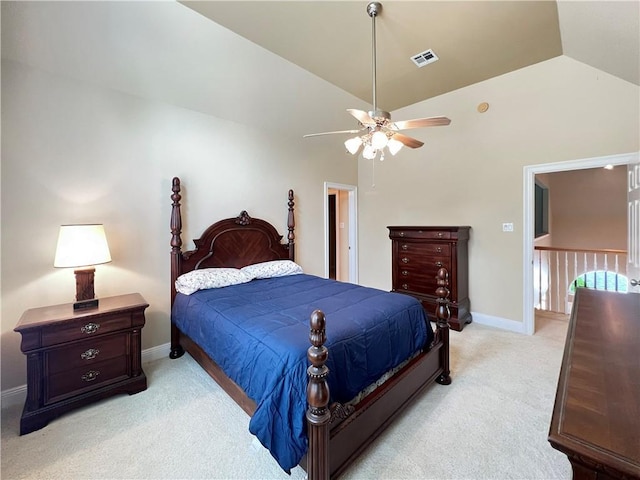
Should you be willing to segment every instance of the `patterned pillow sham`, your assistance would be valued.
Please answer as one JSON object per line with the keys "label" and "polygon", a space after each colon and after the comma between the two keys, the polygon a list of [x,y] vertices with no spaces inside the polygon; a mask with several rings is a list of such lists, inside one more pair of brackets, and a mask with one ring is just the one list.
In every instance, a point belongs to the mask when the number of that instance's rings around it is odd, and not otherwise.
{"label": "patterned pillow sham", "polygon": [[271,261],[259,263],[243,267],[241,271],[253,279],[261,279],[285,276],[303,273],[302,268],[296,263],[290,260],[274,260],[276,261]]}
{"label": "patterned pillow sham", "polygon": [[217,288],[244,283],[251,281],[252,277],[235,268],[209,268],[207,269],[195,270],[184,274],[178,277],[175,283],[175,287],[178,292],[189,295],[199,290],[206,289]]}

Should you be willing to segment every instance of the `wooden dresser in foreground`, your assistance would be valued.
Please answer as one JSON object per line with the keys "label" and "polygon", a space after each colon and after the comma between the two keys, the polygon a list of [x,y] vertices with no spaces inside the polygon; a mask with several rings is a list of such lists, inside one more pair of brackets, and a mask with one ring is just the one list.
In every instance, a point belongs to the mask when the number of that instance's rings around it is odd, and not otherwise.
{"label": "wooden dresser in foreground", "polygon": [[450,308],[451,313],[450,324],[452,329],[461,331],[466,324],[471,322],[470,303],[468,296],[468,243],[470,226],[387,226],[392,244],[392,291],[409,294],[420,300],[431,321],[436,321],[435,314],[437,304],[436,287],[436,272],[443,267],[449,272]]}
{"label": "wooden dresser in foreground", "polygon": [[144,310],[149,306],[139,293],[101,298],[97,309],[74,311],[72,303],[32,309],[25,312],[14,330],[22,335],[21,350],[27,357],[27,397],[20,422],[20,435],[45,427],[49,421],[70,410],[103,398],[120,393],[134,394],[146,389],[147,381],[141,366],[141,330],[145,323]]}
{"label": "wooden dresser in foreground", "polygon": [[640,294],[626,294],[578,288],[573,306],[548,439],[552,446],[566,454],[572,466],[574,479],[606,480],[615,479],[640,479]]}

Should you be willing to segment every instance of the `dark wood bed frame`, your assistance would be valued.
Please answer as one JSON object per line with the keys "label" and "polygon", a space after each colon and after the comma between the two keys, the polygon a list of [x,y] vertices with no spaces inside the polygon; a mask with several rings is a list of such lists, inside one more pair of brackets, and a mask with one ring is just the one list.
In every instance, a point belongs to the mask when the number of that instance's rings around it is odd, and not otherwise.
{"label": "dark wood bed frame", "polygon": [[[436,292],[438,297],[437,318],[434,340],[391,378],[355,405],[329,404],[328,369],[325,365],[328,355],[326,340],[324,313],[318,310],[312,313],[310,320],[310,338],[307,398],[308,453],[299,464],[306,470],[309,480],[334,478],[341,474],[355,459],[410,403],[419,394],[434,381],[444,385],[451,383],[449,364],[449,341],[448,272],[441,268],[437,276],[438,288]],[[195,250],[182,251],[181,187],[180,181],[177,177],[172,180],[171,247],[171,306],[176,296],[175,281],[181,274],[200,268],[231,267],[238,268],[264,261],[295,258],[294,209],[293,190],[288,191],[287,243],[281,243],[282,237],[271,224],[263,220],[251,217],[243,210],[239,216],[218,221],[209,226],[195,243]],[[234,400],[247,414],[252,415],[257,406],[196,343],[178,329],[172,321],[171,328],[171,359],[179,358],[187,351]]]}

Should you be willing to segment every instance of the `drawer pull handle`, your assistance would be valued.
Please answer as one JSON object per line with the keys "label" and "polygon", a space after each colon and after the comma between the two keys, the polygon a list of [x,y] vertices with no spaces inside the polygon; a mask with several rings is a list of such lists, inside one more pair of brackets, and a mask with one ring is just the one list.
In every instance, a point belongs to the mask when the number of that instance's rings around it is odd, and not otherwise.
{"label": "drawer pull handle", "polygon": [[438,232],[438,237],[442,237],[443,235],[443,233],[442,232]]}
{"label": "drawer pull handle", "polygon": [[399,236],[402,237],[404,237],[404,232],[399,232]]}
{"label": "drawer pull handle", "polygon": [[405,290],[408,290],[408,284],[404,283],[406,284],[402,284],[402,288]]}
{"label": "drawer pull handle", "polygon": [[407,264],[409,262],[409,258],[405,257],[404,257],[400,260],[404,263]]}
{"label": "drawer pull handle", "polygon": [[443,266],[443,262],[439,261],[435,262],[435,264],[437,267],[441,267]]}
{"label": "drawer pull handle", "polygon": [[406,276],[410,275],[408,274],[410,273],[406,270],[402,270],[401,273],[401,275]]}
{"label": "drawer pull handle", "polygon": [[437,253],[441,253],[442,252],[442,248],[441,247],[437,247],[436,250]]}
{"label": "drawer pull handle", "polygon": [[403,244],[401,247],[401,249],[406,251],[408,249],[408,245],[407,244]]}
{"label": "drawer pull handle", "polygon": [[100,373],[99,371],[91,370],[86,373],[87,374],[82,375],[82,380],[86,382],[90,382],[96,380],[98,376]]}
{"label": "drawer pull handle", "polygon": [[82,359],[87,360],[94,359],[101,352],[97,349],[90,348],[84,352],[80,355]]}
{"label": "drawer pull handle", "polygon": [[92,334],[97,332],[100,327],[100,325],[95,323],[89,323],[82,327],[81,328],[81,332],[87,334]]}

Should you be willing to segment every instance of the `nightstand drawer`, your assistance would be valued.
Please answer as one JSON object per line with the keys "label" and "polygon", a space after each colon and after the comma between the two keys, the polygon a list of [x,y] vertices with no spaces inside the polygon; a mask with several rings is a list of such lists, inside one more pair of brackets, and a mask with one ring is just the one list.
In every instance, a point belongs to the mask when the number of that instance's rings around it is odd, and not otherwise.
{"label": "nightstand drawer", "polygon": [[84,392],[128,378],[129,374],[129,364],[128,357],[124,355],[123,356],[85,366],[83,366],[50,375],[47,387],[45,393],[44,404],[54,403],[68,397],[72,397]]}
{"label": "nightstand drawer", "polygon": [[43,328],[41,340],[43,347],[50,346],[77,340],[81,340],[106,333],[118,331],[132,327],[132,314],[126,314],[114,315],[91,318],[82,318],[60,325],[52,326],[49,328]]}
{"label": "nightstand drawer", "polygon": [[45,367],[50,375],[78,367],[87,367],[105,360],[126,355],[129,350],[129,335],[125,333],[96,337],[92,339],[67,345],[50,350],[45,353]]}

